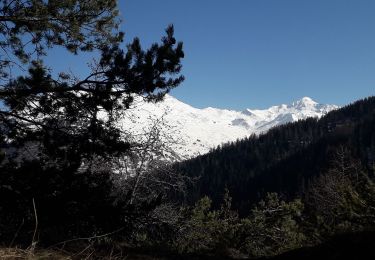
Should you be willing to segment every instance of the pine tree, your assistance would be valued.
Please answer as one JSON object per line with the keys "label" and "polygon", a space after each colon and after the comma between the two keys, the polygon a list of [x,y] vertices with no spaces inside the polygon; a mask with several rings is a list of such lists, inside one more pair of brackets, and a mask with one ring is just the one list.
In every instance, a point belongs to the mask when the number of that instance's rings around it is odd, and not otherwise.
{"label": "pine tree", "polygon": [[249,217],[243,220],[242,234],[241,236],[244,241],[243,251],[244,249],[249,255],[258,257],[276,255],[292,249],[301,247],[304,243],[305,237],[299,224],[304,205],[299,199],[289,202],[283,202],[276,193],[269,193],[264,200],[260,201],[258,205],[253,209]]}
{"label": "pine tree", "polygon": [[[113,197],[112,175],[114,170],[113,162],[126,155],[131,147],[137,147],[137,143],[124,133],[117,121],[131,105],[136,95],[150,102],[160,101],[164,95],[183,81],[181,60],[184,56],[182,43],[176,41],[172,24],[166,30],[166,34],[159,43],[152,44],[150,48],[143,49],[137,37],[123,50],[121,46],[123,32],[116,31],[119,22],[116,1],[112,0],[88,1],[84,0],[32,1],[5,0],[0,2],[0,32],[2,40],[0,45],[3,52],[0,70],[4,84],[0,84],[0,169],[1,195],[0,214],[1,240],[12,239],[21,223],[26,237],[33,226],[34,214],[31,201],[36,201],[38,211],[43,212],[38,219],[45,224],[40,232],[40,239],[50,243],[54,240],[71,238],[75,236],[89,236],[98,232],[109,232],[120,227],[129,229],[140,215],[151,210],[159,202],[158,198],[147,204],[126,206],[126,196],[121,200]],[[96,50],[101,54],[89,75],[79,79],[65,72],[55,78],[43,64],[44,50],[61,45],[73,53]],[[27,73],[14,78],[5,72],[14,64],[29,68]],[[23,48],[31,36],[28,48]],[[26,241],[20,236],[20,241]]]}
{"label": "pine tree", "polygon": [[13,67],[22,67],[27,64],[33,59],[39,58],[46,54],[46,49],[50,48],[57,45],[62,46],[71,52],[76,53],[79,51],[90,51],[121,40],[123,35],[117,30],[120,22],[118,15],[117,5],[115,0],[98,0],[94,1],[76,0],[52,0],[48,1],[38,0],[0,0],[0,33],[1,37],[0,44],[1,49],[0,68],[0,82],[5,84],[11,80],[11,72]]}

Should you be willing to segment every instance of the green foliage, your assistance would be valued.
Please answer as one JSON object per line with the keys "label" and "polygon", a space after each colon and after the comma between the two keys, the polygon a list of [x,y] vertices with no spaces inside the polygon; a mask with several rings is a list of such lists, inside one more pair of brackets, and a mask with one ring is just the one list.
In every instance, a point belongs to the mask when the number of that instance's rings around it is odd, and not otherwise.
{"label": "green foliage", "polygon": [[207,196],[198,201],[192,209],[188,211],[186,219],[181,228],[174,246],[176,247],[179,252],[188,253],[201,253],[216,252],[216,254],[226,254],[227,249],[231,248],[235,241],[235,234],[239,223],[237,214],[231,210],[231,199],[228,192],[225,192],[224,201],[220,210],[212,210],[211,205],[211,201]]}
{"label": "green foliage", "polygon": [[198,201],[186,216],[186,220],[182,224],[174,245],[180,253],[211,254],[231,256],[236,255],[245,255],[253,257],[270,256],[303,246],[306,240],[306,236],[303,232],[301,223],[304,206],[300,200],[296,200],[289,202],[285,202],[279,198],[277,194],[271,193],[254,208],[249,216],[245,218],[239,218],[236,212],[231,209],[231,199],[226,191],[220,210],[213,210],[210,199],[205,197]]}
{"label": "green foliage", "polygon": [[374,225],[375,221],[375,183],[363,167],[359,161],[352,158],[348,150],[343,147],[338,152],[329,170],[314,180],[309,188],[307,196],[307,203],[316,216],[316,221],[315,226],[321,229],[321,233],[333,234],[338,232],[359,231]]}
{"label": "green foliage", "polygon": [[242,247],[243,250],[250,255],[255,257],[276,255],[289,250],[301,247],[304,243],[306,238],[301,228],[301,218],[304,205],[300,200],[295,200],[288,203],[280,199],[276,193],[269,193],[264,200],[260,201],[258,205],[253,209],[249,217],[242,220],[241,225],[241,236],[244,241]]}
{"label": "green foliage", "polygon": [[119,23],[117,5],[115,0],[98,0],[94,1],[76,0],[51,0],[47,1],[39,0],[0,0],[0,31],[1,39],[0,44],[2,52],[0,63],[0,79],[5,80],[9,77],[7,70],[16,65],[21,66],[25,63],[29,62],[32,58],[39,58],[46,53],[44,49],[59,45],[76,54],[78,50],[86,51],[90,51],[121,40],[123,35],[117,31]]}

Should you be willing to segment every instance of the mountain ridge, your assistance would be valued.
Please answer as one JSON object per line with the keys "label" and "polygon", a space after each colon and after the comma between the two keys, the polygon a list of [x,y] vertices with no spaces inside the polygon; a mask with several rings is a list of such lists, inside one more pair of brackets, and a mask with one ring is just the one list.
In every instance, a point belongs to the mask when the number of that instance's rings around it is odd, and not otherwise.
{"label": "mountain ridge", "polygon": [[[267,109],[247,109],[240,111],[210,107],[200,109],[185,103],[170,95],[166,95],[163,101],[156,103],[148,103],[143,101],[141,97],[136,98],[134,104],[121,122],[122,126],[126,129],[134,133],[139,133],[142,128],[146,132],[157,120],[163,133],[164,141],[169,141],[175,157],[179,160],[187,159],[204,154],[222,144],[244,138],[254,134],[260,134],[266,132],[271,128],[279,125],[304,119],[311,117],[315,117],[319,118],[329,112],[340,107],[333,105],[320,104],[308,97],[304,97],[290,104],[283,104],[271,107]],[[136,117],[136,120],[128,120],[129,112],[131,117]],[[160,125],[161,117],[163,121]]]}
{"label": "mountain ridge", "polygon": [[319,175],[327,172],[338,164],[345,154],[345,163],[352,165],[362,164],[363,170],[369,170],[373,175],[375,167],[375,96],[360,100],[329,113],[318,120],[311,118],[278,126],[259,136],[251,136],[235,142],[224,145],[205,154],[177,164],[178,170],[190,176],[199,177],[199,181],[195,183],[187,197],[193,203],[203,196],[209,196],[217,207],[221,203],[223,193],[226,187],[231,195],[234,208],[240,209],[241,214],[246,214],[253,203],[258,202],[268,192],[275,192],[282,195],[286,198],[294,198],[304,193],[309,185]]}

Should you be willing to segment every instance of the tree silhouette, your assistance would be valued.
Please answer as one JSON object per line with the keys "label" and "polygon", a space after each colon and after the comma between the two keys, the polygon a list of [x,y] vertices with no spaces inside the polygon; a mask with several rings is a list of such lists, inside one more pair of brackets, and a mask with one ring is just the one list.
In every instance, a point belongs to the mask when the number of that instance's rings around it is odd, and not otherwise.
{"label": "tree silhouette", "polygon": [[[121,47],[122,33],[117,31],[118,22],[116,1],[110,0],[87,1],[83,0],[67,1],[5,1],[0,1],[0,33],[3,37],[0,43],[3,53],[0,65],[1,78],[4,83],[0,85],[0,192],[0,225],[3,231],[1,237],[8,240],[21,224],[24,231],[19,237],[20,241],[26,242],[33,225],[34,215],[31,202],[35,201],[39,219],[43,224],[39,234],[42,241],[50,243],[59,239],[113,230],[119,226],[128,227],[145,211],[152,209],[158,202],[158,198],[146,205],[126,207],[114,196],[112,175],[115,167],[109,163],[114,158],[126,156],[130,148],[140,146],[124,133],[117,122],[125,110],[129,108],[136,95],[149,102],[158,102],[167,93],[183,81],[181,60],[184,56],[182,43],[175,40],[173,25],[169,26],[160,43],[155,43],[146,49],[141,48],[140,40],[136,37],[125,49]],[[91,67],[91,73],[82,79],[67,73],[61,73],[55,78],[42,62],[45,49],[62,45],[72,52],[97,50],[101,56]],[[7,72],[15,65],[29,66],[28,73],[14,78]]]}

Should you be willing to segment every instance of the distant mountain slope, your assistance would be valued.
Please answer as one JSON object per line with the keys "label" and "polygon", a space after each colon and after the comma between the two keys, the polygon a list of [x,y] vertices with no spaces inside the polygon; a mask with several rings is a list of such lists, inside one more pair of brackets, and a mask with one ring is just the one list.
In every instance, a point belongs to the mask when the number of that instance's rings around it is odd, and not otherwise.
{"label": "distant mountain slope", "polygon": [[192,202],[207,194],[217,205],[221,200],[224,189],[228,188],[233,198],[234,206],[238,209],[247,211],[252,203],[258,200],[267,192],[277,192],[291,197],[303,191],[312,177],[327,169],[332,158],[339,147],[346,147],[355,157],[361,159],[371,172],[375,170],[375,97],[371,97],[331,112],[319,120],[312,118],[276,127],[259,136],[253,136],[225,145],[206,154],[179,164],[180,169],[189,175],[202,177],[192,188],[188,198]]}
{"label": "distant mountain slope", "polygon": [[[326,105],[320,104],[307,97],[305,97],[289,105],[285,105],[273,106],[267,109],[261,110],[255,110],[247,109],[243,111],[239,111],[220,109],[210,107],[203,109],[198,109],[184,103],[167,94],[164,101],[156,104],[144,102],[138,98],[132,108],[127,113],[122,123],[123,127],[135,133],[139,133],[142,128],[150,128],[154,121],[159,120],[163,118],[165,123],[162,127],[166,141],[170,141],[176,158],[184,159],[207,153],[210,150],[224,143],[247,137],[253,134],[257,134],[268,131],[272,127],[287,123],[296,121],[310,117],[320,117],[330,111],[339,108],[334,105]],[[128,120],[134,116],[136,120]]]}

